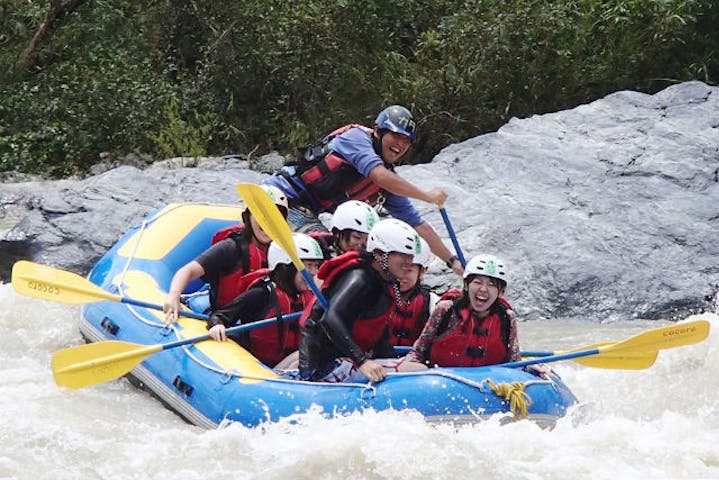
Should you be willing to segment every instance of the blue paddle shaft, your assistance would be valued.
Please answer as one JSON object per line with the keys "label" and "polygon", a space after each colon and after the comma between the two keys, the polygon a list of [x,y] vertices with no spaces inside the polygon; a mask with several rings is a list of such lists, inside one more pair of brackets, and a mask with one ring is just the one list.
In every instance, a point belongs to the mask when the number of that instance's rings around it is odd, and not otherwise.
{"label": "blue paddle shaft", "polygon": [[[530,359],[519,361],[497,364],[496,366],[511,368],[518,368],[530,365],[542,363],[549,363],[569,359],[593,355],[601,353],[599,348],[593,348],[579,351],[560,354],[555,354],[551,352],[536,351],[532,352],[522,352],[522,355],[527,356],[535,356],[540,358]],[[395,354],[407,354],[411,348],[407,346],[395,346],[394,348]]]}
{"label": "blue paddle shaft", "polygon": [[466,265],[466,261],[460,246],[459,245],[457,238],[447,213],[444,207],[440,207],[440,212],[448,232],[456,253],[459,260],[462,266],[465,267]]}
{"label": "blue paddle shaft", "polygon": [[300,272],[303,276],[306,282],[324,309],[327,310],[329,306],[329,304],[327,300],[316,285],[312,277],[307,270],[303,268]]}
{"label": "blue paddle shaft", "polygon": [[[555,354],[554,352],[548,351],[522,351],[521,354],[524,357],[547,357]],[[396,355],[404,355],[408,354],[412,347],[408,346],[394,346],[394,351]]]}
{"label": "blue paddle shaft", "polygon": [[[163,307],[160,305],[146,302],[130,298],[125,297],[121,297],[120,300],[123,303],[129,304],[133,305],[157,310],[162,311]],[[185,310],[178,311],[178,315],[190,318],[193,318],[201,320],[208,320],[208,316],[204,314],[194,312]]]}
{"label": "blue paddle shaft", "polygon": [[522,351],[520,356],[527,357],[545,357],[550,356],[555,354],[555,352],[549,351]]}
{"label": "blue paddle shaft", "polygon": [[584,350],[540,357],[538,358],[512,362],[501,364],[499,366],[510,368],[518,368],[530,365],[542,363],[547,363],[593,355],[601,353],[600,348],[593,348]]}
{"label": "blue paddle shaft", "polygon": [[[244,325],[240,325],[226,329],[226,334],[229,335],[241,333],[255,329],[272,325],[277,323],[277,318],[270,318],[255,322]],[[177,347],[211,339],[210,334],[200,336],[163,344],[162,350],[166,350]],[[299,319],[302,313],[302,312],[296,312],[281,316],[283,322]]]}

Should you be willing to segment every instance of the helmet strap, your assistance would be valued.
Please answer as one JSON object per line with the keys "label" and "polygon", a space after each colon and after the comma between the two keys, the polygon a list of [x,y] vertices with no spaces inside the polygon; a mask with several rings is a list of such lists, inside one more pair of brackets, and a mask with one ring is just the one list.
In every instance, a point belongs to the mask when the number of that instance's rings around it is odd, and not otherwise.
{"label": "helmet strap", "polygon": [[394,295],[397,307],[402,308],[403,306],[399,280],[395,279],[392,283],[392,288]]}
{"label": "helmet strap", "polygon": [[389,261],[388,263],[389,253],[387,252],[382,252],[382,256],[377,260],[386,278],[388,283],[392,283],[398,280],[390,271],[389,268]]}
{"label": "helmet strap", "polygon": [[383,252],[381,259],[378,261],[381,267],[387,278],[387,280],[391,285],[397,307],[400,308],[402,307],[402,300],[399,280],[389,271],[389,262],[388,264],[389,252]]}
{"label": "helmet strap", "polygon": [[379,263],[384,273],[391,278],[393,277],[390,272],[389,269],[389,262],[388,264],[389,253],[387,252],[383,252],[383,254],[379,261]]}

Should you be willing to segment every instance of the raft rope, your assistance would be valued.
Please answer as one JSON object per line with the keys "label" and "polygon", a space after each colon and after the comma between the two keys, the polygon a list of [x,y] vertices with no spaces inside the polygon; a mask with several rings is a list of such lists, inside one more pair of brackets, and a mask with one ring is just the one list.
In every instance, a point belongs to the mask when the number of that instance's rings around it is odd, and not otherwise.
{"label": "raft rope", "polygon": [[525,391],[525,384],[521,382],[514,382],[510,383],[506,382],[495,384],[491,379],[487,378],[486,382],[495,394],[509,403],[511,412],[520,418],[527,418],[528,414],[528,407],[532,405],[531,397]]}
{"label": "raft rope", "polygon": [[[124,290],[123,285],[125,276],[129,269],[132,262],[135,258],[136,252],[139,247],[143,236],[149,223],[155,222],[161,215],[152,217],[148,222],[148,218],[144,218],[137,234],[137,238],[135,241],[131,251],[123,268],[119,275],[119,279],[116,286],[119,294],[124,296]],[[137,308],[131,305],[127,305],[128,308],[139,321],[147,325],[162,328],[168,327],[162,322],[155,322],[149,321],[143,316],[139,314]],[[177,336],[179,339],[179,334]]]}
{"label": "raft rope", "polygon": [[[142,243],[142,239],[149,225],[175,210],[184,206],[185,204],[180,203],[159,212],[149,219],[144,218],[138,230],[136,239],[128,256],[124,266],[118,277],[118,281],[116,285],[119,294],[124,296],[124,290],[123,285],[125,276],[129,270],[132,263],[135,259],[137,250]],[[151,321],[138,312],[143,311],[142,307],[136,307],[128,304],[127,307],[140,322],[150,326],[170,330],[175,333],[176,339],[182,339],[178,329],[173,325],[164,324],[164,321]],[[207,203],[199,203],[197,204],[210,206],[213,204]],[[187,347],[183,347],[184,351],[188,351]]]}

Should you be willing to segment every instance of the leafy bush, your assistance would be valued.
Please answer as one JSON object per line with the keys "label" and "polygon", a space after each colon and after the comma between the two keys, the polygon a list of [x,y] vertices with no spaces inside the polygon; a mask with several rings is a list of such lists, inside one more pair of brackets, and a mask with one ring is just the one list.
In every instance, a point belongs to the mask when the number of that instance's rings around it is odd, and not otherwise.
{"label": "leafy bush", "polygon": [[177,101],[173,99],[164,109],[166,123],[158,133],[150,133],[148,136],[154,143],[158,152],[165,157],[186,156],[192,157],[201,156],[207,156],[208,146],[211,141],[213,133],[221,123],[213,113],[194,114],[192,119],[188,121],[181,117]]}
{"label": "leafy bush", "polygon": [[106,151],[117,155],[136,150],[162,156],[256,152],[278,149],[285,152],[326,134],[329,129],[351,122],[369,124],[380,109],[388,103],[402,103],[413,109],[421,129],[415,161],[428,161],[445,145],[497,128],[513,116],[524,116],[575,106],[619,89],[636,89],[651,93],[675,82],[696,78],[713,83],[719,78],[719,3],[711,0],[515,0],[448,0],[395,2],[335,0],[214,0],[210,2],[89,0],[60,23],[27,70],[14,67],[46,14],[44,3],[7,0],[0,9],[0,95],[0,170],[16,169],[60,175],[85,171]]}
{"label": "leafy bush", "polygon": [[125,17],[105,3],[98,3],[92,8],[83,8],[69,19],[68,28],[59,30],[39,55],[36,73],[19,74],[20,79],[0,89],[0,114],[3,126],[10,133],[0,138],[0,168],[60,176],[84,171],[98,161],[100,152],[123,153],[137,149],[143,150],[152,148],[146,133],[156,121],[154,112],[160,111],[167,98],[176,94],[173,88],[155,68],[145,46]]}

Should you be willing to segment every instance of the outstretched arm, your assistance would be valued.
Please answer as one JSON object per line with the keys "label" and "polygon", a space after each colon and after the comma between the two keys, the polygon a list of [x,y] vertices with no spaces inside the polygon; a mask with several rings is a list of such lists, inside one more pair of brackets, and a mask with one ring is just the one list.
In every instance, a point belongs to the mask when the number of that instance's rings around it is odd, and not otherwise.
{"label": "outstretched arm", "polygon": [[434,188],[430,190],[424,191],[382,165],[378,165],[370,171],[368,177],[376,184],[385,190],[396,195],[400,195],[440,205],[446,201],[447,195],[445,191],[440,188]]}

